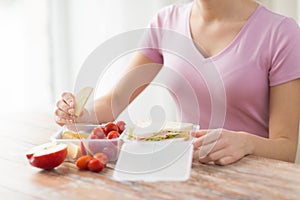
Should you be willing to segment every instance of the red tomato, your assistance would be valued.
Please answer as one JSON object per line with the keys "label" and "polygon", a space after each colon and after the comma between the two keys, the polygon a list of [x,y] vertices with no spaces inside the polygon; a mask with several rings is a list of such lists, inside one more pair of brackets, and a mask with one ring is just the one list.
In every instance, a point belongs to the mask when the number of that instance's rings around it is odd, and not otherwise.
{"label": "red tomato", "polygon": [[118,121],[116,124],[118,128],[118,132],[121,134],[125,129],[126,123],[123,121]]}
{"label": "red tomato", "polygon": [[99,126],[99,127],[94,128],[92,132],[93,136],[94,135],[99,139],[104,139],[106,135],[105,134],[104,128]]}
{"label": "red tomato", "polygon": [[118,138],[120,135],[118,131],[110,131],[107,136],[107,140],[108,139]]}
{"label": "red tomato", "polygon": [[86,156],[81,156],[81,157],[77,159],[76,164],[76,166],[79,168],[77,169],[84,170],[88,169],[88,163],[94,158],[88,155],[84,155]]}
{"label": "red tomato", "polygon": [[114,131],[118,131],[118,127],[115,123],[111,122],[110,122],[106,124],[104,128],[104,131],[106,135],[107,136],[109,132]]}
{"label": "red tomato", "polygon": [[95,158],[91,158],[93,159],[89,161],[88,165],[88,169],[91,171],[95,172],[99,172],[103,170],[105,166],[104,165],[102,162],[99,162],[101,161]]}
{"label": "red tomato", "polygon": [[106,167],[107,161],[108,163],[108,158],[106,154],[102,153],[96,153],[93,157],[99,160],[101,161],[99,162],[102,162]]}
{"label": "red tomato", "polygon": [[93,139],[99,139],[97,135],[92,134],[90,138]]}

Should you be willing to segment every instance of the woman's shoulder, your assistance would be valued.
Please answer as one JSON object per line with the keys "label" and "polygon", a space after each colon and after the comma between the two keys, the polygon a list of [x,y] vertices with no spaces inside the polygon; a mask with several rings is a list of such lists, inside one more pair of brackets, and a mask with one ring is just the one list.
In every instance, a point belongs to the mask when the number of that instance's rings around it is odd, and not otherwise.
{"label": "woman's shoulder", "polygon": [[280,30],[285,29],[289,31],[290,31],[290,28],[295,29],[295,30],[300,28],[299,27],[297,23],[293,18],[285,16],[281,14],[274,12],[262,5],[260,5],[260,15],[259,20],[260,22],[265,24],[268,27],[275,30],[282,29]]}
{"label": "woman's shoulder", "polygon": [[156,18],[159,18],[164,20],[177,19],[181,17],[185,17],[187,12],[189,12],[191,8],[192,4],[193,3],[182,3],[180,4],[172,4],[164,7],[159,10],[158,11],[156,14]]}
{"label": "woman's shoulder", "polygon": [[300,42],[300,28],[296,20],[290,17],[282,15],[283,14],[276,13],[263,7],[263,11],[262,16],[264,16],[264,23],[267,29],[266,31],[268,31],[271,35],[270,39],[272,43],[270,43],[274,46],[280,46],[285,47],[289,45],[290,45],[294,46],[296,43],[299,48]]}

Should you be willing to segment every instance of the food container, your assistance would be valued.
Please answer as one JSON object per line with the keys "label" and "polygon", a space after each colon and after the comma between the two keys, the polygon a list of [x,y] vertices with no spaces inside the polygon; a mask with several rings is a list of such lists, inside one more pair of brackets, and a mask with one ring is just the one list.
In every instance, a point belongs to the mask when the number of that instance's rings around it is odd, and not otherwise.
{"label": "food container", "polygon": [[[78,124],[74,124],[72,125],[65,125],[55,134],[51,138],[51,140],[57,143],[64,143],[68,145],[68,155],[67,160],[72,161],[76,160],[80,156],[84,150],[93,155],[100,152],[105,153],[108,157],[109,162],[118,160],[119,148],[121,144],[121,135],[119,138],[107,139],[90,139],[88,136],[92,133],[93,129],[100,126],[105,126],[103,125],[98,125]],[[66,131],[75,133],[75,134],[79,133],[88,137],[89,138],[73,139],[63,139],[62,136]],[[72,155],[71,153],[72,150]]]}
{"label": "food container", "polygon": [[[190,176],[193,154],[193,144],[194,138],[189,134],[200,129],[200,125],[195,125],[191,123],[173,122],[166,121],[163,126],[155,126],[155,124],[151,126],[146,126],[146,129],[133,127],[133,128],[128,127],[128,131],[122,135],[122,139],[124,142],[121,149],[120,154],[115,166],[113,176],[114,179],[120,181],[142,181],[146,182],[167,181],[186,181]],[[151,136],[155,133],[159,133],[161,131],[167,135],[171,133],[173,134],[182,133],[189,137],[169,138],[158,140],[140,140],[135,137],[140,136],[144,137]],[[135,130],[135,136],[133,133]]]}

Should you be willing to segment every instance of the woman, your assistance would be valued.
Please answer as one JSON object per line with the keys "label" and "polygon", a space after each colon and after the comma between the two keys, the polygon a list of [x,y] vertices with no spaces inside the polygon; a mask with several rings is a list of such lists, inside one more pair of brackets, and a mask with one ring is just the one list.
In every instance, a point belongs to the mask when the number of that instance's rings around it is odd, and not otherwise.
{"label": "woman", "polygon": [[[276,159],[293,162],[296,154],[298,138],[298,127],[300,115],[300,55],[300,30],[296,23],[291,19],[274,13],[268,10],[263,6],[252,0],[194,0],[194,2],[184,5],[170,6],[161,10],[153,19],[149,26],[176,31],[193,40],[204,59],[213,62],[222,79],[226,97],[226,113],[223,127],[214,127],[210,125],[211,115],[211,105],[209,92],[201,78],[191,78],[192,69],[187,67],[187,63],[177,60],[166,52],[159,50],[153,50],[141,51],[136,54],[129,65],[127,72],[134,70],[144,69],[143,66],[155,63],[144,78],[147,83],[151,81],[162,68],[162,64],[170,66],[189,80],[191,87],[195,90],[201,112],[199,123],[203,129],[192,134],[196,139],[194,143],[194,158],[203,163],[213,162],[220,165],[226,165],[234,162],[247,155],[251,154]],[[112,121],[115,117],[112,111],[111,101],[118,102],[114,112],[119,113],[128,105],[128,101],[122,101],[122,97],[126,95],[127,87],[135,77],[130,77],[104,97],[95,100],[95,108],[98,122]],[[57,104],[57,109],[55,113],[57,123],[61,125],[73,118],[74,96],[70,93],[63,93],[62,98]],[[187,102],[188,98],[180,91],[180,83],[171,86],[174,93]],[[183,110],[183,121],[193,121],[192,110]],[[131,98],[132,101],[146,86],[139,88]],[[159,35],[152,33],[147,40],[159,39]],[[204,130],[204,129],[221,128],[219,132]],[[81,118],[86,121],[89,115],[85,112]],[[200,149],[206,149],[205,154],[201,153]]]}

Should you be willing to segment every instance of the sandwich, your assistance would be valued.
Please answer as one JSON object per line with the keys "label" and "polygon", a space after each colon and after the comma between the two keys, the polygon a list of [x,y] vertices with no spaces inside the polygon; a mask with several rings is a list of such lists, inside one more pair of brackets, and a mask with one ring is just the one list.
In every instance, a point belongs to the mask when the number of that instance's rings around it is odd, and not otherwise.
{"label": "sandwich", "polygon": [[161,123],[153,121],[152,122],[148,121],[145,122],[141,122],[132,128],[129,128],[128,133],[128,139],[130,140],[143,141],[160,141],[172,139],[176,139],[189,140],[190,136],[190,131],[194,129],[194,125],[190,123],[176,122],[172,122],[170,121]]}

